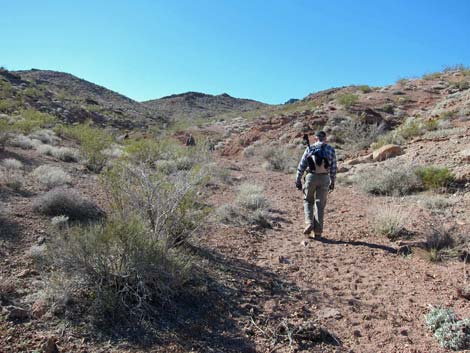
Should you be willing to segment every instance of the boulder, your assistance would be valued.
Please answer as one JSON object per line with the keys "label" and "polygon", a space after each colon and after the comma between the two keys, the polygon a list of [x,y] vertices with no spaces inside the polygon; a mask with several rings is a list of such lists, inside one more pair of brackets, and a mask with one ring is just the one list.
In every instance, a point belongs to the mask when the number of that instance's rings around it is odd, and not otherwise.
{"label": "boulder", "polygon": [[399,155],[402,154],[402,149],[399,145],[389,144],[384,146],[383,146],[372,153],[372,159],[375,161],[383,161],[389,158],[391,158]]}
{"label": "boulder", "polygon": [[12,320],[23,320],[29,318],[29,312],[25,309],[15,306],[11,305],[4,308],[7,313],[7,319]]}

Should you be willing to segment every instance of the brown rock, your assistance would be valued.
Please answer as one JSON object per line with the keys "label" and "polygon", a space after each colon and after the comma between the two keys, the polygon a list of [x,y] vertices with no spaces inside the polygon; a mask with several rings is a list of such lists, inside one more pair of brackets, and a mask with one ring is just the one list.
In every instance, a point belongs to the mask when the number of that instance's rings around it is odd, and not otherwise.
{"label": "brown rock", "polygon": [[7,319],[12,320],[23,320],[29,318],[29,312],[25,309],[18,307],[10,305],[10,306],[5,307],[5,309],[7,313]]}
{"label": "brown rock", "polygon": [[50,336],[44,346],[44,353],[60,353],[55,341],[55,338],[51,337]]}
{"label": "brown rock", "polygon": [[32,315],[36,318],[41,318],[47,311],[47,306],[46,302],[40,299],[38,299],[38,300],[34,302],[31,309]]}
{"label": "brown rock", "polygon": [[391,158],[399,155],[402,153],[402,149],[399,145],[389,144],[384,146],[383,146],[377,150],[375,150],[372,154],[372,159],[375,161],[383,161],[389,158]]}

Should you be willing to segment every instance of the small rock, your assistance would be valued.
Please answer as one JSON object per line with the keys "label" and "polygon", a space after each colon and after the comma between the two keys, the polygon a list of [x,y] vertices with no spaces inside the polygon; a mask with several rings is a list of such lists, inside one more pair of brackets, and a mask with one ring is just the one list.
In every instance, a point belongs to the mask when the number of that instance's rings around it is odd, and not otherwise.
{"label": "small rock", "polygon": [[23,320],[29,318],[29,312],[25,309],[18,307],[10,305],[10,306],[5,307],[5,309],[7,313],[7,319],[12,320]]}
{"label": "small rock", "polygon": [[328,319],[333,318],[337,320],[341,319],[343,317],[339,310],[332,308],[326,308],[317,312],[317,317],[320,319]]}
{"label": "small rock", "polygon": [[402,328],[400,331],[400,334],[404,336],[408,336],[408,330],[406,328]]}
{"label": "small rock", "polygon": [[362,337],[362,335],[360,331],[361,330],[354,330],[353,333],[354,337]]}
{"label": "small rock", "polygon": [[55,338],[51,337],[49,337],[44,346],[44,353],[60,353],[58,347],[57,347]]}
{"label": "small rock", "polygon": [[33,303],[31,310],[34,317],[39,319],[40,318],[47,312],[47,305],[45,301],[40,299],[39,299]]}

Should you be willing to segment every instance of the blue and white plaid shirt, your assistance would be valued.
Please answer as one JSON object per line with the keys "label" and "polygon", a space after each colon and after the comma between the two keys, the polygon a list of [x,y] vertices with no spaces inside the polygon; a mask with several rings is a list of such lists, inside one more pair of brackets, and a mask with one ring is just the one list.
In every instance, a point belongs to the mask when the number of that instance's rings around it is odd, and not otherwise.
{"label": "blue and white plaid shirt", "polygon": [[[335,181],[337,170],[337,165],[336,156],[334,148],[329,145],[325,143],[325,153],[330,165],[329,168],[329,173],[331,182],[334,183]],[[308,159],[312,154],[315,147],[319,142],[315,144],[307,147],[302,157],[297,169],[297,175],[296,180],[298,183],[301,182],[302,177],[304,173],[308,166]]]}

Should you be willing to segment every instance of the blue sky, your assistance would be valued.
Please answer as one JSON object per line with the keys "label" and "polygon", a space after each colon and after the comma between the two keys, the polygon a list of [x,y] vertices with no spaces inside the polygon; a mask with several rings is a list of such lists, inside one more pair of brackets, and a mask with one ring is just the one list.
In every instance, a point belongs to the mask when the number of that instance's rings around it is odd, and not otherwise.
{"label": "blue sky", "polygon": [[64,71],[114,90],[140,101],[188,91],[198,91],[213,94],[227,93],[237,97],[251,98],[270,103],[282,103],[292,97],[301,98],[314,91],[350,84],[384,85],[393,83],[399,78],[417,76],[442,69],[446,65],[461,64],[470,65],[470,0],[388,0],[349,0],[323,1],[309,0],[160,0],[94,0],[67,1],[61,0],[0,0],[1,16],[0,65],[10,70],[36,68]]}

